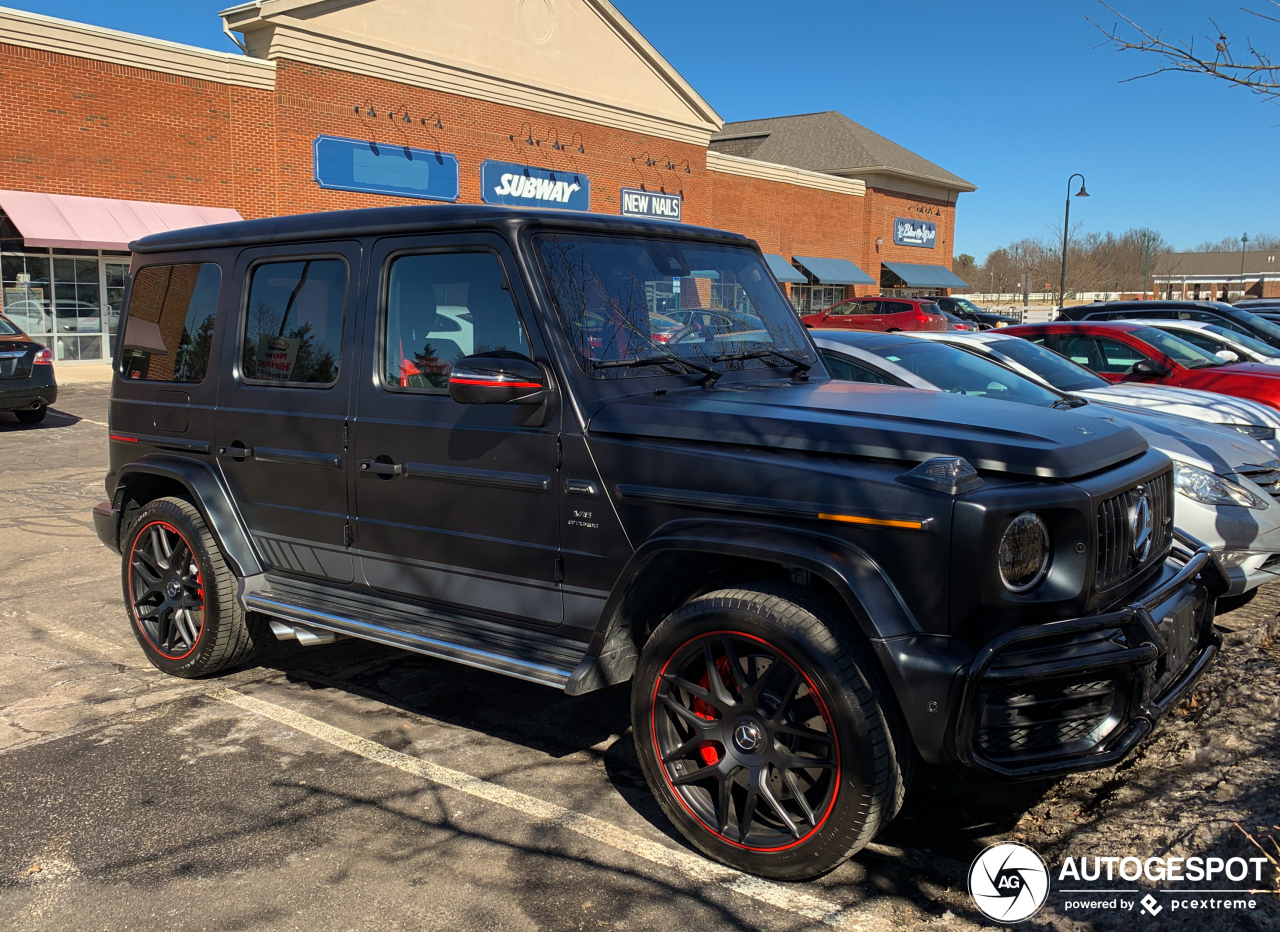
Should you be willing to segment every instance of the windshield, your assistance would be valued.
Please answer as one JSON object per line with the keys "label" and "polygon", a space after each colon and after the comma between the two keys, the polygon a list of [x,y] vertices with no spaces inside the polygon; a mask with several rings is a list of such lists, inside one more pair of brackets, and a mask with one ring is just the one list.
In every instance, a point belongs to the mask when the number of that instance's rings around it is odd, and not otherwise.
{"label": "windshield", "polygon": [[1272,321],[1252,313],[1238,309],[1233,309],[1232,319],[1271,339],[1280,339],[1280,326]]}
{"label": "windshield", "polygon": [[592,236],[576,234],[540,234],[535,240],[556,312],[582,367],[597,379],[651,376],[700,367],[714,371],[766,367],[794,368],[796,361],[815,362],[817,358],[801,324],[756,252],[745,248],[653,239]]}
{"label": "windshield", "polygon": [[972,313],[982,313],[982,309],[971,301],[967,299],[959,298],[952,298],[951,300],[958,309]]}
{"label": "windshield", "polygon": [[0,335],[7,336],[19,336],[22,332],[18,328],[2,317],[0,317]]}
{"label": "windshield", "polygon": [[1169,333],[1154,328],[1144,327],[1132,332],[1134,337],[1155,348],[1186,368],[1201,368],[1226,364],[1222,358],[1207,352]]}
{"label": "windshield", "polygon": [[1239,344],[1264,356],[1273,357],[1280,356],[1280,349],[1254,337],[1216,325],[1208,325],[1204,328],[1211,333],[1223,338],[1230,343]]}
{"label": "windshield", "polygon": [[1007,338],[990,345],[996,354],[1024,367],[1046,381],[1060,391],[1073,392],[1106,387],[1111,384],[1102,377],[1047,348],[1020,338]]}
{"label": "windshield", "polygon": [[994,362],[957,347],[931,341],[914,340],[888,346],[869,346],[869,351],[909,371],[946,392],[987,397],[1041,406],[1049,406],[1061,400],[1058,394]]}

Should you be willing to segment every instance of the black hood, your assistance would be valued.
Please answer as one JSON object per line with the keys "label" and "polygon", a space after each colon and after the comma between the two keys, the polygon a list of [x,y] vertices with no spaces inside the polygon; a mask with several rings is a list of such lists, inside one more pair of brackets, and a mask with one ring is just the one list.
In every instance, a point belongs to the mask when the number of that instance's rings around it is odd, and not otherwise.
{"label": "black hood", "polygon": [[978,469],[1027,476],[1066,479],[1082,476],[1136,456],[1148,449],[1145,440],[1133,429],[1061,410],[942,392],[834,381],[718,387],[712,390],[693,389],[624,397],[606,404],[589,422],[590,433],[661,438],[851,455],[914,462],[940,456],[962,456]]}

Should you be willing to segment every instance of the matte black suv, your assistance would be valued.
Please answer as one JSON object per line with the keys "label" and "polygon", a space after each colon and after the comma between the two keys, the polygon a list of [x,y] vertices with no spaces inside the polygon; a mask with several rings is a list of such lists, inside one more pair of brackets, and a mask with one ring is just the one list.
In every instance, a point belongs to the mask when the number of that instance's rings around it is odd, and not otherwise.
{"label": "matte black suv", "polygon": [[[111,403],[109,499],[93,510],[101,540],[121,553],[125,603],[140,646],[159,669],[191,677],[245,662],[266,633],[316,644],[351,635],[508,674],[579,695],[630,679],[636,748],[652,789],[674,823],[703,853],[765,876],[798,879],[826,872],[863,846],[896,815],[917,756],[1015,777],[1105,766],[1125,756],[1206,667],[1220,645],[1211,623],[1224,580],[1206,548],[1174,540],[1169,461],[1129,430],[1062,412],[948,394],[834,382],[753,242],[736,235],[655,221],[458,206],[391,208],[264,220],[159,234],[136,243]],[[677,331],[655,309],[676,304],[691,313]]]}
{"label": "matte black suv", "polygon": [[1098,302],[1061,309],[1057,320],[1093,321],[1155,319],[1177,319],[1211,323],[1253,337],[1280,348],[1280,324],[1247,309],[1216,301],[1192,301],[1156,299],[1147,301],[1124,301]]}

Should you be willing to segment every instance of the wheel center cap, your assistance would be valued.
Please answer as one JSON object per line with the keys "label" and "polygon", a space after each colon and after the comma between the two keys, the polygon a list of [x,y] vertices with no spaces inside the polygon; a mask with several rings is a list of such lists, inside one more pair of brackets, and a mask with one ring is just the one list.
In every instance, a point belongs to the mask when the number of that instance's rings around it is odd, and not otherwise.
{"label": "wheel center cap", "polygon": [[181,581],[176,577],[170,579],[165,586],[166,594],[171,598],[178,598],[182,593],[183,589]]}
{"label": "wheel center cap", "polygon": [[743,721],[737,725],[733,737],[734,745],[739,751],[749,754],[758,751],[762,743],[763,735],[761,727],[753,721]]}

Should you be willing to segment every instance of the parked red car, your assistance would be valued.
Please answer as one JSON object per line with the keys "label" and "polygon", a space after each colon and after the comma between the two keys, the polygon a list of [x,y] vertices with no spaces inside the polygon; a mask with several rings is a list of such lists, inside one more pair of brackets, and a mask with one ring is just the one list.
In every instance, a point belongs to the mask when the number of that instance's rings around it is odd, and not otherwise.
{"label": "parked red car", "polygon": [[846,300],[833,306],[824,312],[804,316],[800,318],[807,327],[863,330],[887,332],[906,331],[947,331],[951,325],[939,306],[931,298],[896,298],[873,296]]}
{"label": "parked red car", "polygon": [[1001,332],[1043,345],[1090,369],[1111,382],[1142,382],[1211,391],[1256,401],[1280,409],[1280,367],[1254,363],[1229,363],[1165,331],[1146,326],[1141,322],[1114,322],[1100,323],[1057,322],[1048,324],[1022,325],[1003,328]]}

